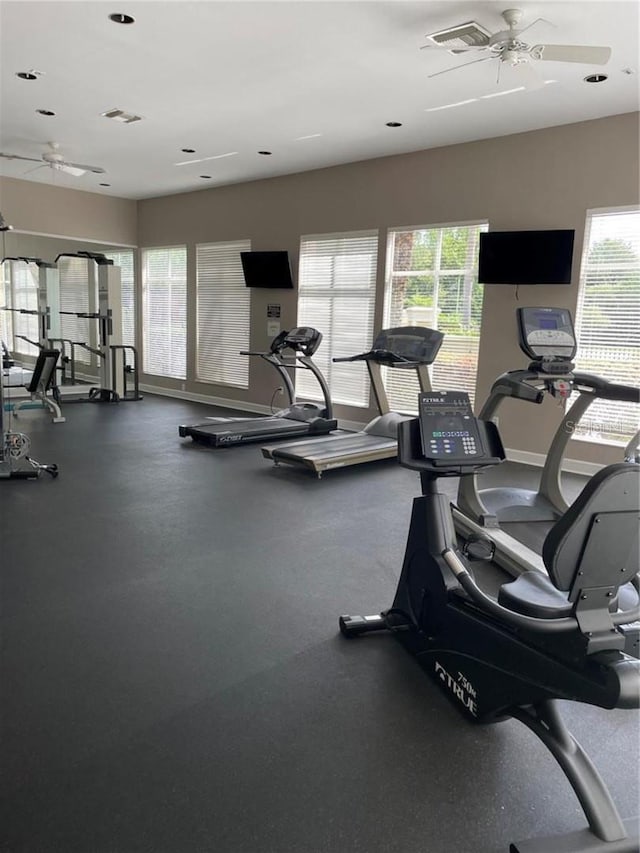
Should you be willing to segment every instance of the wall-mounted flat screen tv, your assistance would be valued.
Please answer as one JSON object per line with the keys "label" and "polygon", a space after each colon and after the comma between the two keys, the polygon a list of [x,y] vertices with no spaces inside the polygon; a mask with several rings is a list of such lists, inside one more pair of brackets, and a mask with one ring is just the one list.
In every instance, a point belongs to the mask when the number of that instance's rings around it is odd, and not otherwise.
{"label": "wall-mounted flat screen tv", "polygon": [[292,289],[293,285],[289,260],[288,251],[253,251],[240,253],[246,287]]}
{"label": "wall-mounted flat screen tv", "polygon": [[559,230],[542,230],[485,232],[480,234],[478,278],[480,284],[542,285],[570,284],[575,230]]}

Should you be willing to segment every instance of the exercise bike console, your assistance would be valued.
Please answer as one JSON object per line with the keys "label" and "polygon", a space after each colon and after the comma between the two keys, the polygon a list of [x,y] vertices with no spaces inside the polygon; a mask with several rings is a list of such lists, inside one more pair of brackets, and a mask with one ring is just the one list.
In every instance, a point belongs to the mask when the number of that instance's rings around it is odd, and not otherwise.
{"label": "exercise bike console", "polygon": [[456,476],[499,463],[505,459],[504,448],[495,424],[479,420],[474,417],[468,395],[464,392],[449,391],[445,392],[426,392],[419,395],[419,419],[404,422],[399,425],[399,460],[403,466],[426,473],[431,472],[431,477]]}

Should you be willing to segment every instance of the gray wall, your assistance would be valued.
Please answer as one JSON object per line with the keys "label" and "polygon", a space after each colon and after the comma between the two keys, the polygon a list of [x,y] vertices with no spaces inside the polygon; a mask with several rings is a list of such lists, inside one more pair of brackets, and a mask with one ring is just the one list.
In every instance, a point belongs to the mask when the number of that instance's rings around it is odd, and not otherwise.
{"label": "gray wall", "polygon": [[[253,249],[288,249],[296,271],[300,235],[378,228],[380,240],[376,328],[382,323],[386,230],[391,227],[432,225],[488,219],[491,229],[576,228],[573,281],[570,287],[512,287],[485,287],[477,399],[482,401],[497,373],[525,365],[515,339],[515,307],[534,304],[566,306],[575,311],[586,213],[589,209],[638,204],[640,198],[638,113],[631,113],[598,120],[367,161],[266,180],[139,201],[135,202],[5,179],[0,181],[0,209],[13,224],[27,230],[152,247],[185,244],[188,252],[188,391],[263,405],[270,401],[274,382],[266,365],[252,363],[248,393],[195,381],[195,244],[249,238]],[[507,403],[500,424],[508,447],[544,454],[560,414],[551,401],[540,408]],[[296,324],[296,291],[251,291],[251,349],[264,349],[267,344],[266,303],[281,302],[283,329]],[[616,460],[620,452],[598,445],[572,441],[570,457],[603,463]],[[374,411],[338,406],[338,417],[366,422]],[[179,390],[183,383],[143,376],[145,382]]]}

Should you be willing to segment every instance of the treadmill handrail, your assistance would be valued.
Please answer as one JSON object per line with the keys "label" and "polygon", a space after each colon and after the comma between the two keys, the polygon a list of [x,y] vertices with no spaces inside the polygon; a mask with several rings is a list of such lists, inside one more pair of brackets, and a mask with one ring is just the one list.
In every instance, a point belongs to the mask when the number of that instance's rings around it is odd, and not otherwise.
{"label": "treadmill handrail", "polygon": [[586,392],[581,390],[583,386],[588,394],[591,391],[595,391],[598,398],[625,402],[640,403],[640,390],[636,387],[621,383],[613,382],[597,375],[579,372],[574,374],[574,384],[579,387],[575,389],[584,393]]}
{"label": "treadmill handrail", "polygon": [[366,361],[372,360],[391,367],[395,366],[395,363],[405,366],[418,366],[424,364],[430,365],[432,362],[425,360],[411,360],[401,355],[388,350],[379,350],[371,350],[354,356],[336,357],[331,358],[333,362],[349,362],[365,360]]}

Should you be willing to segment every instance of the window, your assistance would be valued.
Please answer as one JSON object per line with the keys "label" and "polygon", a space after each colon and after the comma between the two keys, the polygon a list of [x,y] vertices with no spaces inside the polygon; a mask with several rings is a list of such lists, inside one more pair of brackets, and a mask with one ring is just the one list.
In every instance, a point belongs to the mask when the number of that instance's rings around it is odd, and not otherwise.
{"label": "window", "polygon": [[[10,276],[10,262],[6,261],[0,264],[0,308],[6,307],[7,308],[11,307]],[[0,340],[4,342],[9,351],[13,349],[13,337],[12,314],[9,310],[0,310]]]}
{"label": "window", "polygon": [[134,265],[134,250],[122,250],[114,252],[106,251],[105,256],[113,261],[115,266],[119,267],[121,271],[121,298],[122,320],[122,343],[126,345],[135,346],[135,288]]}
{"label": "window", "polygon": [[182,379],[186,379],[186,247],[173,247],[142,250],[143,316],[143,371],[148,374]]}
{"label": "window", "polygon": [[[638,387],[640,383],[640,209],[588,213],[587,217],[576,323],[578,350],[575,362],[577,370],[600,375],[610,380]],[[576,435],[590,440],[626,444],[639,427],[638,405],[603,400],[594,402],[577,430]]]}
{"label": "window", "polygon": [[[445,336],[437,358],[431,370],[433,388],[466,391],[473,402],[475,392],[483,295],[483,288],[477,280],[479,233],[487,230],[487,223],[417,229],[397,229],[389,233],[387,277],[385,291],[385,327],[406,326],[421,326],[441,330]],[[419,387],[415,372],[382,368],[390,406],[393,410],[411,413],[416,412]]]}
{"label": "window", "polygon": [[[326,377],[333,402],[356,406],[369,406],[369,382],[364,363],[332,363],[332,357],[355,355],[369,349],[372,345],[376,282],[377,248],[378,244],[377,231],[302,237],[300,251],[298,314],[298,325],[316,327],[323,335],[323,341],[314,359]],[[296,376],[297,395],[320,400],[321,392],[313,377],[306,371],[299,370]]]}
{"label": "window", "polygon": [[2,312],[4,322],[0,336],[16,357],[25,356],[38,356],[38,348],[24,339],[39,341],[39,317],[35,314],[24,314],[18,313],[20,309],[32,311],[38,311],[38,301],[39,269],[36,264],[10,260],[3,263],[4,285],[1,304],[10,307],[15,310]]}
{"label": "window", "polygon": [[[96,310],[96,305],[90,304],[89,291],[89,273],[88,264],[93,262],[77,257],[61,257],[58,262],[60,295],[60,312],[87,312]],[[67,314],[61,313],[60,321],[61,337],[76,342],[85,343],[95,347],[97,345],[96,338],[95,322],[85,318],[80,318]],[[74,350],[76,364],[92,365],[92,357],[89,351],[77,345]],[[93,329],[89,324],[95,324]]]}
{"label": "window", "polygon": [[196,375],[199,380],[248,389],[249,379],[249,369],[248,358],[239,355],[239,351],[248,349],[250,337],[250,292],[245,285],[239,252],[251,250],[250,240],[196,245],[197,281],[197,344]]}

